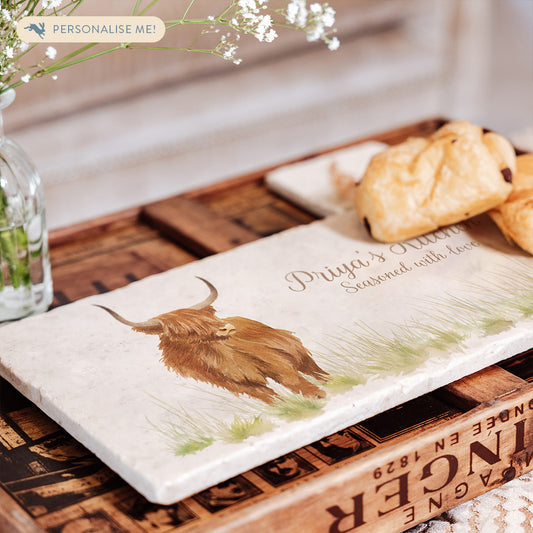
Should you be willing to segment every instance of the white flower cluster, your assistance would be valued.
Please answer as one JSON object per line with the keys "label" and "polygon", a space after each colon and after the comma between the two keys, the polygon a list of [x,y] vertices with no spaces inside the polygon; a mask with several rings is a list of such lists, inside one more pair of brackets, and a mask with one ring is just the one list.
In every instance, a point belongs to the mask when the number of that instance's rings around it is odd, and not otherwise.
{"label": "white flower cluster", "polygon": [[2,9],[1,10],[1,16],[4,22],[5,21],[7,23],[14,21],[10,11],[8,9],[4,8]]}
{"label": "white flower cluster", "polygon": [[[16,80],[15,76],[20,72],[20,81],[24,83],[28,83],[32,77],[25,68],[21,66],[19,61],[21,56],[29,49],[30,45],[19,38],[16,29],[18,20],[29,15],[28,10],[18,11],[15,9],[1,8],[0,13],[0,92],[3,87],[7,87]],[[56,8],[61,5],[62,0],[42,0],[42,7]],[[48,46],[44,54],[47,59],[54,60],[57,54],[57,50],[53,46]],[[38,65],[42,66],[44,59]]]}
{"label": "white flower cluster", "polygon": [[41,4],[43,9],[56,9],[60,7],[62,3],[62,0],[42,0]]}
{"label": "white flower cluster", "polygon": [[287,5],[286,16],[287,21],[291,24],[295,24],[299,28],[305,28],[307,21],[308,11],[306,5],[306,0],[293,0]]}
{"label": "white flower cluster", "polygon": [[260,41],[270,43],[278,36],[276,31],[272,27],[273,20],[270,14],[262,14],[261,11],[267,9],[268,0],[238,0],[236,4],[236,10],[231,21],[231,26],[235,29],[254,36]]}
{"label": "white flower cluster", "polygon": [[227,33],[222,36],[219,43],[215,49],[214,53],[237,64],[242,60],[235,58],[240,33],[252,35],[262,42],[270,43],[279,37],[275,27],[291,27],[304,32],[308,41],[323,40],[330,50],[336,50],[339,46],[339,39],[331,36],[336,32],[333,28],[335,21],[335,10],[326,3],[312,3],[308,8],[306,0],[289,0],[286,9],[271,9],[268,4],[268,0],[232,0],[231,7],[223,12],[226,16],[206,17],[211,24],[209,31],[219,33],[218,25],[225,25],[231,28],[236,34]]}
{"label": "white flower cluster", "polygon": [[14,72],[13,62],[18,52],[21,42],[16,33],[16,25],[17,23],[15,14],[10,10],[6,8],[0,9],[0,32],[2,36],[1,40],[2,44],[0,50],[0,76],[4,76],[13,72]]}
{"label": "white flower cluster", "polygon": [[340,43],[337,37],[329,38],[330,30],[335,24],[335,10],[328,4],[312,3],[308,9],[306,0],[291,0],[288,5],[285,13],[285,17],[288,23],[296,26],[296,27],[305,31],[308,41],[312,41],[323,40],[327,43],[330,50],[335,50],[339,48]]}
{"label": "white flower cluster", "polygon": [[222,35],[218,44],[215,48],[214,51],[218,56],[226,60],[232,61],[236,65],[240,64],[243,61],[235,56],[236,52],[238,48],[237,43],[240,38],[240,35],[233,36],[229,32],[223,35]]}

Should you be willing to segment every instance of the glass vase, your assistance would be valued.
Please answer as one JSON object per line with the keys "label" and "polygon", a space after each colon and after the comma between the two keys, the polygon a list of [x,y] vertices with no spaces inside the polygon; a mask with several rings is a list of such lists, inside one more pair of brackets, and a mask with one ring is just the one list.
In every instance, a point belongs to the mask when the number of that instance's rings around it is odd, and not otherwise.
{"label": "glass vase", "polygon": [[44,312],[52,302],[53,292],[48,247],[48,237],[45,220],[45,207],[43,190],[40,178],[33,164],[21,147],[3,134],[2,110],[11,104],[16,96],[13,89],[0,94],[0,322],[17,319],[35,313]]}

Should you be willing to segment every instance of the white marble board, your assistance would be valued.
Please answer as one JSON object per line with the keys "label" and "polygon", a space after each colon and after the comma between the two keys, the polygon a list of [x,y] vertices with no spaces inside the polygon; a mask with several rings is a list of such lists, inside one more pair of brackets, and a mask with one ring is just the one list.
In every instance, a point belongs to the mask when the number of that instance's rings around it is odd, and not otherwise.
{"label": "white marble board", "polygon": [[[152,502],[169,504],[281,455],[533,346],[533,259],[508,245],[490,220],[484,216],[401,244],[379,244],[370,238],[352,211],[330,217],[134,283],[117,291],[89,298],[0,328],[0,373],[10,382]],[[135,323],[198,303],[210,293],[205,283],[196,277],[207,279],[219,292],[213,304],[217,317],[224,317],[223,326],[201,342],[223,342],[225,354],[246,341],[252,347],[246,369],[231,369],[234,384],[247,379],[246,372],[261,367],[266,341],[254,345],[243,317],[262,323],[253,327],[272,333],[266,326],[293,332],[292,346],[299,341],[315,364],[328,374],[324,382],[291,370],[276,378],[295,374],[312,385],[304,397],[269,379],[268,385],[279,395],[273,403],[198,381],[167,369],[160,359],[159,337],[133,330],[93,304],[106,305]],[[278,335],[272,345],[285,345]]]}

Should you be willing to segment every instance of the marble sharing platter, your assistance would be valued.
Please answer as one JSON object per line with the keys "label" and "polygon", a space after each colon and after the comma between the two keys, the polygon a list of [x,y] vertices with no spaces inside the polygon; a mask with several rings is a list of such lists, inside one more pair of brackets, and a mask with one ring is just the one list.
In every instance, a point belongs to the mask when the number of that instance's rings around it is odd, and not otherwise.
{"label": "marble sharing platter", "polygon": [[[369,237],[353,212],[345,212],[146,279],[118,290],[79,301],[1,328],[0,374],[151,501],[167,505],[320,438],[527,349],[533,347],[533,258],[508,245],[488,217],[483,216],[398,244],[380,244]],[[119,313],[114,317],[100,305]]]}
{"label": "marble sharing platter", "polygon": [[336,191],[332,183],[331,174],[333,164],[339,172],[353,177],[354,182],[361,179],[372,157],[385,149],[389,145],[376,141],[370,141],[289,165],[283,166],[268,173],[266,177],[266,184],[270,189],[319,217],[323,217],[344,212],[353,208],[351,199],[344,197]]}

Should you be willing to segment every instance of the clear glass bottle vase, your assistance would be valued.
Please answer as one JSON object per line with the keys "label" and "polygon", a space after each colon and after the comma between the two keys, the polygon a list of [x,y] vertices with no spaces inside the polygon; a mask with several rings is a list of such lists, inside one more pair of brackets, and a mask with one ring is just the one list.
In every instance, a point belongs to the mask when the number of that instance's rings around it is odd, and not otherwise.
{"label": "clear glass bottle vase", "polygon": [[11,104],[16,96],[13,89],[0,94],[0,322],[17,319],[31,314],[45,311],[52,301],[53,293],[48,248],[48,237],[45,220],[44,194],[40,178],[33,164],[21,147],[3,134],[2,110]]}

